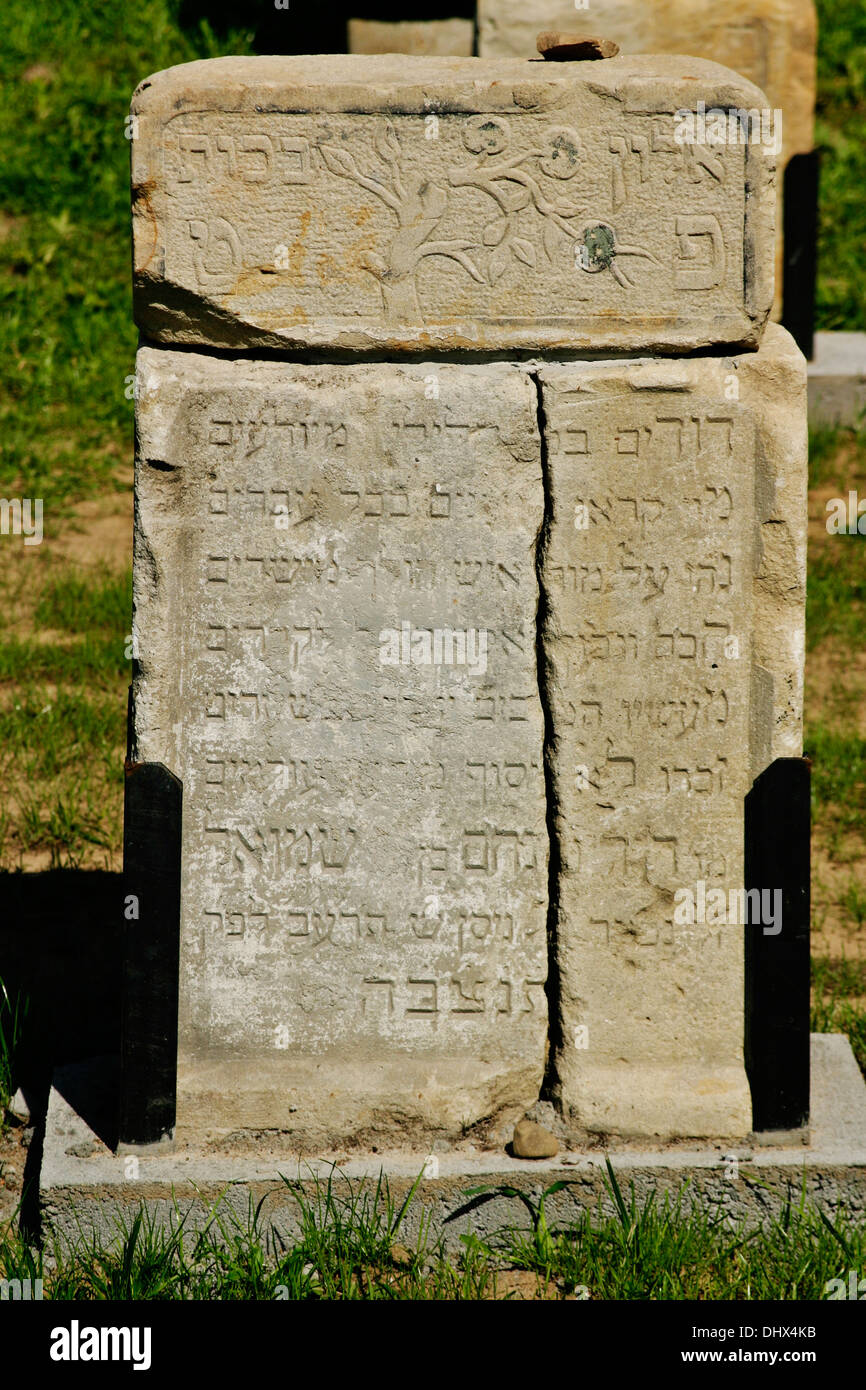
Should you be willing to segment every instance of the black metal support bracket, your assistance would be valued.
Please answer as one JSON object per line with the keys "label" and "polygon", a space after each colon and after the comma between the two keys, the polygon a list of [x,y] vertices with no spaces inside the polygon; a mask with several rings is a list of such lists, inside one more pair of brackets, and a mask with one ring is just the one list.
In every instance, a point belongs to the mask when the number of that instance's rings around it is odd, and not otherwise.
{"label": "black metal support bracket", "polygon": [[181,870],[182,782],[161,764],[127,762],[125,770],[124,833],[124,930],[119,1138],[121,1144],[150,1144],[171,1136],[176,1119],[176,1088]]}
{"label": "black metal support bracket", "polygon": [[784,241],[782,324],[792,335],[807,359],[813,357],[817,258],[819,176],[820,166],[819,151],[793,155],[785,168],[783,229]]}
{"label": "black metal support bracket", "polygon": [[754,1132],[800,1129],[808,1124],[810,1079],[810,764],[808,759],[795,757],[776,759],[755,781],[745,800],[745,889],[781,895],[781,916],[773,925],[752,920],[746,927],[745,1060],[751,1088]]}

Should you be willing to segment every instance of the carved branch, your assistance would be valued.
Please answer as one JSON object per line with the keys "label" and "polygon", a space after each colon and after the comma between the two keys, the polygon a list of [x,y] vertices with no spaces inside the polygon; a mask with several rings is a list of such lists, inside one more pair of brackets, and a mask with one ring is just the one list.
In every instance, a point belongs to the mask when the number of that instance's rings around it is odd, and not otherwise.
{"label": "carved branch", "polygon": [[463,266],[474,280],[481,284],[485,283],[483,276],[469,257],[464,252],[472,242],[450,241],[429,242],[421,246],[417,254],[417,261],[427,256],[437,255],[453,259]]}
{"label": "carved branch", "polygon": [[341,177],[348,178],[380,198],[399,218],[401,213],[401,201],[393,191],[383,184],[365,175],[359,170],[354,158],[349,152],[333,146],[319,145],[318,148],[329,170]]}
{"label": "carved branch", "polygon": [[527,171],[518,167],[528,159],[540,157],[543,151],[533,150],[507,159],[492,167],[485,168],[480,165],[450,171],[449,180],[453,186],[473,186],[486,193],[496,202],[506,216],[510,216],[512,211],[504,195],[496,186],[496,182],[512,182],[524,187],[530,195],[539,214],[552,220],[569,235],[576,239],[578,233],[568,226],[564,219],[582,215],[586,210],[577,204],[550,203],[545,197],[536,179]]}
{"label": "carved branch", "polygon": [[615,248],[615,252],[617,256],[628,255],[632,255],[646,258],[659,267],[661,264],[655,256],[650,252],[642,248],[634,246],[617,244]]}

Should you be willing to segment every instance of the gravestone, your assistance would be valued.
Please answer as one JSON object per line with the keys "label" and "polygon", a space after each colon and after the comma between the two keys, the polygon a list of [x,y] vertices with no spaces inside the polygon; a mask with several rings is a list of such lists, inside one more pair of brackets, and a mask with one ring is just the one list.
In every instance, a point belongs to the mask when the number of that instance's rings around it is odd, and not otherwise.
{"label": "gravestone", "polygon": [[700,0],[611,0],[578,11],[570,0],[478,0],[478,51],[482,58],[528,57],[535,52],[536,36],[543,30],[599,32],[618,43],[624,55],[665,52],[710,58],[742,74],[765,94],[772,109],[782,111],[782,140],[779,160],[775,302],[773,316],[780,317],[783,286],[783,171],[793,157],[813,152],[816,85],[817,20],[813,0],[736,0],[716,5]]}
{"label": "gravestone", "polygon": [[181,1130],[283,1129],[321,1147],[360,1130],[452,1131],[535,1099],[542,1077],[546,1031],[547,875],[542,711],[536,674],[534,624],[539,595],[532,551],[544,515],[535,391],[513,366],[302,366],[236,361],[144,348],[139,353],[135,631],[141,666],[135,686],[134,758],[183,770],[184,798],[178,1101]]}
{"label": "gravestone", "polygon": [[[743,913],[726,911],[743,886],[743,804],[753,780],[773,759],[800,752],[805,578],[805,367],[784,330],[772,325],[758,354],[730,358],[551,365],[540,370],[553,515],[542,565],[548,612],[545,641],[553,725],[557,843],[560,866],[556,951],[561,1046],[556,1061],[560,1101],[580,1130],[672,1136],[745,1133],[750,1127],[750,1099],[743,1063]],[[679,890],[693,895],[696,921],[676,920]],[[700,913],[699,904],[718,888],[725,893],[725,912]]]}
{"label": "gravestone", "polygon": [[692,351],[715,345],[756,347],[772,300],[773,151],[755,143],[729,144],[712,151],[677,141],[674,111],[691,103],[747,108],[762,104],[756,88],[714,64],[661,57],[558,65],[512,61],[339,56],[326,58],[247,58],[207,60],[170,69],[141,85],[133,99],[132,166],[136,319],[154,342],[246,349],[329,349],[400,354],[408,351],[629,350]]}
{"label": "gravestone", "polygon": [[472,56],[474,48],[475,28],[473,19],[455,18],[390,21],[373,19],[350,18],[348,22],[348,49],[351,54],[364,54],[404,53],[416,56]]}
{"label": "gravestone", "polygon": [[130,758],[164,767],[183,783],[176,1135],[189,1143],[269,1131],[303,1153],[353,1143],[495,1137],[548,1087],[573,1135],[742,1136],[751,1123],[743,1053],[743,926],[673,931],[675,893],[698,883],[743,888],[743,796],[772,759],[800,754],[805,470],[803,361],[782,329],[764,329],[772,296],[773,154],[761,145],[728,144],[712,154],[675,141],[675,112],[686,104],[752,107],[760,95],[738,76],[705,61],[653,57],[555,65],[507,60],[336,57],[210,60],[156,74],[136,91],[132,150],[136,317],[144,335],[136,377],[135,671]]}

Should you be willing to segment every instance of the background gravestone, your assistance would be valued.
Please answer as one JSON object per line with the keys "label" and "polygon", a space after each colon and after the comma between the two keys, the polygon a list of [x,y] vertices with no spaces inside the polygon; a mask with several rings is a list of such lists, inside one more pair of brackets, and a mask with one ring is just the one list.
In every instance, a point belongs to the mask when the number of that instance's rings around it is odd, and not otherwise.
{"label": "background gravestone", "polygon": [[351,17],[348,21],[348,52],[360,54],[405,53],[417,56],[472,56],[474,50],[475,26],[472,19],[455,17],[437,19],[415,20],[407,18],[393,21]]}

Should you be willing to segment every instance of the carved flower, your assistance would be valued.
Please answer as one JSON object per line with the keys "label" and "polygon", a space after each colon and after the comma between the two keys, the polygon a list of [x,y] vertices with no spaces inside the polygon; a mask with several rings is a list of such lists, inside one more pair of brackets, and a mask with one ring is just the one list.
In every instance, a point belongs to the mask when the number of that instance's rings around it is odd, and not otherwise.
{"label": "carved flower", "polygon": [[382,160],[387,163],[393,163],[397,161],[401,154],[400,142],[392,121],[386,121],[376,136],[375,145],[377,152]]}
{"label": "carved flower", "polygon": [[493,116],[477,115],[469,119],[463,126],[463,142],[468,151],[475,154],[495,155],[501,153],[508,143],[508,130],[504,121]]}
{"label": "carved flower", "polygon": [[554,127],[545,132],[545,144],[544,155],[540,162],[540,167],[544,173],[560,180],[571,179],[578,171],[581,151],[581,144],[579,136],[573,128],[565,127]]}

